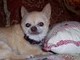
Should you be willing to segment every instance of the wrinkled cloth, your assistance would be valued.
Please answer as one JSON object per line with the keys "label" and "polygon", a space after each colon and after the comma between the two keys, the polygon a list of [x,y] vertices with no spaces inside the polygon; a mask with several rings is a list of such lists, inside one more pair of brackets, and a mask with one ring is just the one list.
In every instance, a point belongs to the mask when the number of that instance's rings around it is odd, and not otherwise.
{"label": "wrinkled cloth", "polygon": [[41,55],[29,58],[26,59],[29,60],[75,60],[75,59],[78,60],[80,58],[76,59],[74,56],[68,55],[59,55],[49,54],[47,55]]}
{"label": "wrinkled cloth", "polygon": [[48,35],[46,39],[44,44],[44,48],[46,51],[50,51],[50,50],[57,53],[64,54],[62,53],[69,54],[73,54],[71,55],[79,54],[80,52],[80,23],[75,21],[70,21],[68,22],[63,22],[58,24],[54,26]]}

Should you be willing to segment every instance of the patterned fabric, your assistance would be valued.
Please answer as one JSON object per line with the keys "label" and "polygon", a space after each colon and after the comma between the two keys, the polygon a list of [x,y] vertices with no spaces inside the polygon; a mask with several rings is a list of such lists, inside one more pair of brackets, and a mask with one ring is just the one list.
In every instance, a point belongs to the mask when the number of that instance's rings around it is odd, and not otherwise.
{"label": "patterned fabric", "polygon": [[[73,19],[77,21],[80,21],[80,16],[79,16],[75,14],[73,14],[68,11],[67,10],[63,4],[63,1],[62,3],[63,0],[7,0],[8,9],[10,12],[11,13],[10,18],[10,23],[13,24],[20,23],[21,21],[21,13],[20,12],[21,6],[25,6],[25,9],[26,7],[29,12],[34,11],[41,11],[46,4],[49,3],[51,4],[52,12],[51,21],[51,25],[56,24],[56,23],[68,20],[73,20]],[[3,0],[0,0],[0,26],[5,25],[6,22],[5,17],[3,5]],[[80,0],[68,0],[70,3],[70,5],[71,3],[74,8],[76,6],[77,9],[75,10],[80,10]]]}
{"label": "patterned fabric", "polygon": [[69,55],[59,55],[49,54],[47,55],[41,55],[29,58],[26,59],[28,60],[75,60],[73,56]]}
{"label": "patterned fabric", "polygon": [[[80,50],[80,23],[74,21],[71,21],[71,22],[64,22],[57,25],[54,27],[53,28],[48,36],[48,39],[47,42],[45,43],[45,47],[44,47],[45,50],[50,51],[50,50],[54,52],[55,51],[56,53],[69,53],[69,54],[73,54],[73,53],[75,54],[75,53],[80,53],[80,52],[78,52]],[[51,36],[51,38],[49,38]],[[49,35],[51,35],[49,36]]]}
{"label": "patterned fabric", "polygon": [[72,19],[79,21],[80,17],[75,15],[73,16],[71,16],[69,12],[64,8],[64,5],[63,5],[61,0],[8,0],[8,8],[11,13],[11,17],[10,15],[11,20],[11,24],[20,23],[21,19],[20,12],[21,6],[25,6],[25,9],[26,7],[29,12],[34,11],[41,11],[46,4],[49,3],[51,4],[52,12],[51,21],[51,25],[52,25],[59,22],[69,20],[74,20]]}

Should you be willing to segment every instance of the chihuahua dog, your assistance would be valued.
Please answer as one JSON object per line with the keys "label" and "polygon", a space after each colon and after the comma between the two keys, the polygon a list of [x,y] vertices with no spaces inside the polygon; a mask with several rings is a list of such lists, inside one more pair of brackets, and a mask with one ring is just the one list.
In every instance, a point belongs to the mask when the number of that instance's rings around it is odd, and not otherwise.
{"label": "chihuahua dog", "polygon": [[23,7],[21,9],[22,22],[21,25],[25,35],[25,39],[26,39],[32,44],[39,44],[44,38],[46,36],[49,29],[49,25],[50,19],[49,21],[51,14],[51,8],[50,4],[47,4],[42,11],[38,12],[36,11],[28,13],[30,12],[26,11],[28,10]]}
{"label": "chihuahua dog", "polygon": [[[39,46],[32,45],[34,43],[40,44],[38,43],[41,42],[43,40],[47,33],[48,32],[49,22],[50,17],[51,13],[51,9],[50,4],[47,4],[43,9],[41,12],[35,12],[37,11],[29,13],[23,6],[21,9],[21,13],[22,21],[20,26],[19,24],[14,26],[2,28],[0,28],[0,60],[3,59],[8,60],[6,59],[10,60],[8,59],[12,60],[10,58],[14,59],[14,60],[18,59],[22,59],[27,58],[27,57],[33,55],[33,56],[35,55],[44,54],[46,53],[42,51]],[[23,37],[25,33],[25,38],[29,38],[27,40],[27,42]],[[32,44],[30,44],[31,42]]]}

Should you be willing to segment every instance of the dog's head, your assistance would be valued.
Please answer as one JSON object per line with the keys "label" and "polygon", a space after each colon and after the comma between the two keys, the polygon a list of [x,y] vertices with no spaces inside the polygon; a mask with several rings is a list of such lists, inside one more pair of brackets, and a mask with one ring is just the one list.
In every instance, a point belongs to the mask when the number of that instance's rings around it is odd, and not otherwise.
{"label": "dog's head", "polygon": [[48,31],[49,27],[50,19],[49,21],[51,13],[51,8],[50,4],[47,4],[43,9],[42,11],[38,12],[39,11],[30,12],[30,13],[23,7],[21,8],[21,12],[22,20],[21,25],[23,29],[25,35],[30,39],[31,39],[31,42],[29,41],[31,44],[33,39],[33,42],[38,42],[42,41],[42,40],[46,35]]}

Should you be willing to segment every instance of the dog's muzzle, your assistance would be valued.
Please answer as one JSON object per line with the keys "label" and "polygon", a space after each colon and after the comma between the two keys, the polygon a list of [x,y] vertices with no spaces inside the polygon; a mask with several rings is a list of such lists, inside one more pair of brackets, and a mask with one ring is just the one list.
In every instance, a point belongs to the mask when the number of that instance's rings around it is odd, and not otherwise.
{"label": "dog's muzzle", "polygon": [[32,32],[36,32],[37,31],[37,27],[36,26],[32,26],[31,29]]}
{"label": "dog's muzzle", "polygon": [[38,31],[38,30],[36,26],[32,26],[30,30],[32,31],[30,32],[29,33],[33,35],[37,35],[41,33],[39,32]]}

